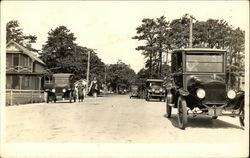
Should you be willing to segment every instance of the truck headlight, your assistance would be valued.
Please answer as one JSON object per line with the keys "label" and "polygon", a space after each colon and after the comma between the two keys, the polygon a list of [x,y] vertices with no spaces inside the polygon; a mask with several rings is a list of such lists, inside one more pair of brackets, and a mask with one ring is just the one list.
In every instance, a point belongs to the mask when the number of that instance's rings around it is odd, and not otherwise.
{"label": "truck headlight", "polygon": [[52,89],[52,92],[55,93],[55,89]]}
{"label": "truck headlight", "polygon": [[204,89],[199,88],[199,89],[196,90],[196,94],[198,98],[203,99],[206,95],[206,93]]}
{"label": "truck headlight", "polygon": [[62,92],[65,93],[66,91],[66,89],[63,89]]}
{"label": "truck headlight", "polygon": [[236,96],[236,92],[233,90],[229,90],[227,93],[227,97],[230,99],[234,99]]}

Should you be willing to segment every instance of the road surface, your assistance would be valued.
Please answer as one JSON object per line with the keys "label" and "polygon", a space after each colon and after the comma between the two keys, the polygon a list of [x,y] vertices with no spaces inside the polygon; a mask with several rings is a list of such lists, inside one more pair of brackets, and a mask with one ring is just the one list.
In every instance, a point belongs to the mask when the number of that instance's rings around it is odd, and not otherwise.
{"label": "road surface", "polygon": [[94,143],[219,143],[241,143],[245,138],[244,131],[240,126],[238,118],[224,117],[220,117],[216,120],[206,117],[189,117],[188,122],[188,127],[184,130],[178,129],[178,122],[175,108],[173,111],[173,116],[169,119],[165,117],[165,103],[157,100],[148,102],[142,99],[131,99],[126,95],[120,95],[118,96],[112,96],[98,97],[95,105],[93,98],[86,98],[83,102],[69,103],[66,101],[62,101],[55,103],[40,103],[6,107],[6,142],[71,142]]}

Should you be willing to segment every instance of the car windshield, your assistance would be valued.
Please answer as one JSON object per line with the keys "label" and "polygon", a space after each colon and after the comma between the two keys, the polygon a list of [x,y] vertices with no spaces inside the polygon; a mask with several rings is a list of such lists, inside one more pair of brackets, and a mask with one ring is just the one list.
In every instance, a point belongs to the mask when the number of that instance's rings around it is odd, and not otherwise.
{"label": "car windshield", "polygon": [[223,60],[223,54],[221,53],[205,53],[207,54],[201,53],[187,53],[186,56],[186,71],[189,72],[223,72],[224,65]]}
{"label": "car windshield", "polygon": [[68,84],[69,82],[69,78],[59,78],[55,77],[55,83],[58,84]]}
{"label": "car windshield", "polygon": [[152,82],[151,81],[150,86],[162,86],[162,82]]}

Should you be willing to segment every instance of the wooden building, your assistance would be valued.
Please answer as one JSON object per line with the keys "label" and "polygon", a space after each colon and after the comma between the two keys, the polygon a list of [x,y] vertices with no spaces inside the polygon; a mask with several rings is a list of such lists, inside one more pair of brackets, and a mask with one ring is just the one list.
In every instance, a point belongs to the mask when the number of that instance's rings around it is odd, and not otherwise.
{"label": "wooden building", "polygon": [[42,88],[42,79],[44,72],[45,67],[45,63],[35,55],[35,54],[19,44],[13,41],[10,41],[6,46],[6,92],[11,91],[19,92],[19,96],[22,96],[20,92],[39,92]]}

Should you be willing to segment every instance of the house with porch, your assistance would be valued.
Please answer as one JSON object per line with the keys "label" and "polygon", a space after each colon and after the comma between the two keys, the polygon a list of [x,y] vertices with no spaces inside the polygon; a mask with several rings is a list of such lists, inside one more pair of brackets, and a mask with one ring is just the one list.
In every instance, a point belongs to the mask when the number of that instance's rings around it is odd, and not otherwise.
{"label": "house with porch", "polygon": [[44,100],[41,93],[43,82],[42,80],[45,68],[45,63],[40,59],[32,52],[26,48],[19,44],[11,40],[6,46],[6,104],[19,104],[33,102],[39,102]]}

